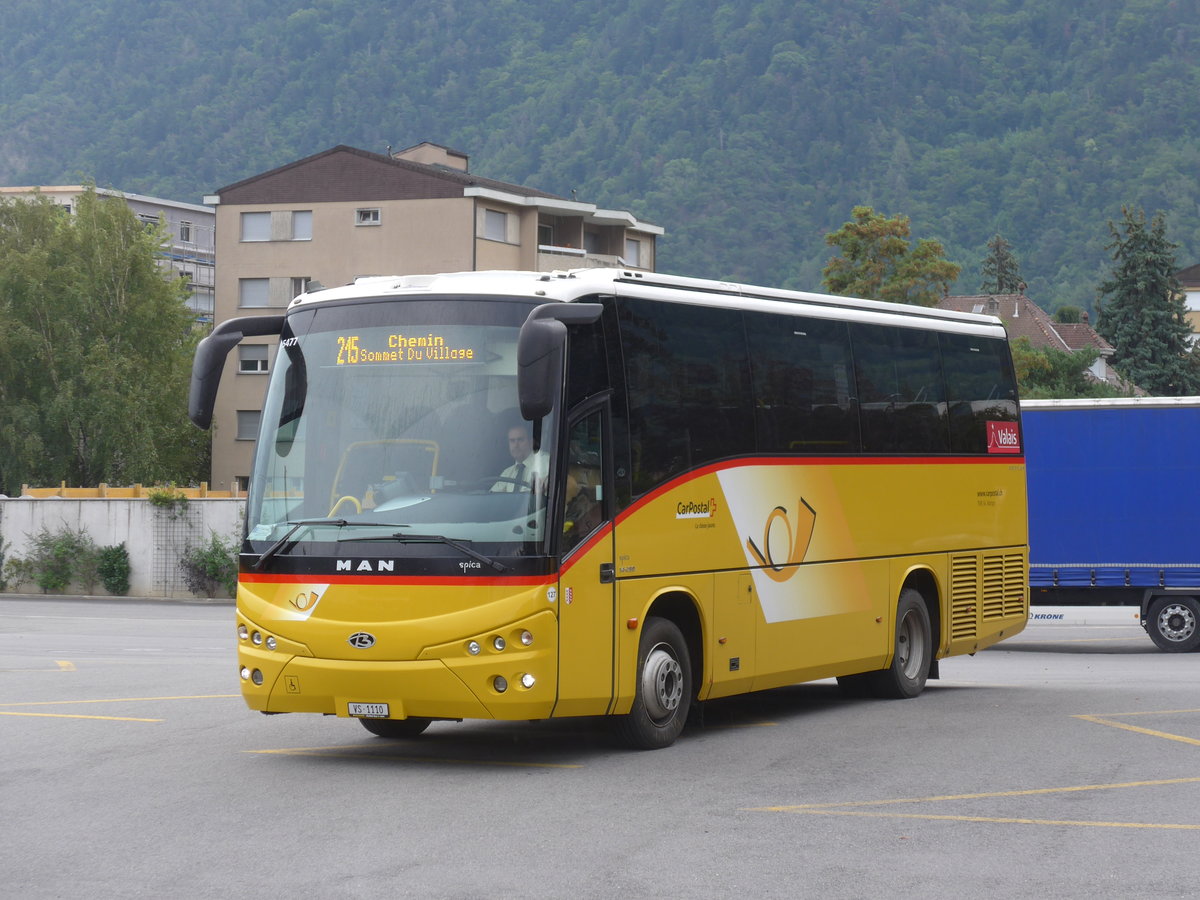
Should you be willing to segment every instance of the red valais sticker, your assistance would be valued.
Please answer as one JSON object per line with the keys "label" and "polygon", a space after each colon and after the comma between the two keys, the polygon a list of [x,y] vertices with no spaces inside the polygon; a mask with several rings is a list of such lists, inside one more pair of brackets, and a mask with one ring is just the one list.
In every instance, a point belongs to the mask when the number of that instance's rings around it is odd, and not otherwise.
{"label": "red valais sticker", "polygon": [[987,421],[988,454],[1017,454],[1021,453],[1019,430],[1019,424],[1014,421]]}

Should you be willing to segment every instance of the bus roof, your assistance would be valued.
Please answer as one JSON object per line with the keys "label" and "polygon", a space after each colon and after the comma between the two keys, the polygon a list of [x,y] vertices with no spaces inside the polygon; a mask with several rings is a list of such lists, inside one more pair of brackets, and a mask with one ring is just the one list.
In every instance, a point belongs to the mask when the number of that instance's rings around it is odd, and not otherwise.
{"label": "bus roof", "polygon": [[348,285],[331,288],[318,287],[294,298],[292,306],[369,297],[410,297],[420,295],[503,295],[524,297],[535,300],[570,302],[602,293],[617,296],[634,296],[711,306],[797,314],[796,306],[808,307],[803,313],[824,318],[844,318],[859,321],[886,321],[898,325],[897,316],[918,327],[1004,334],[1001,320],[993,316],[824,294],[781,289],[618,268],[593,268],[548,272],[504,270],[415,275],[363,276]]}

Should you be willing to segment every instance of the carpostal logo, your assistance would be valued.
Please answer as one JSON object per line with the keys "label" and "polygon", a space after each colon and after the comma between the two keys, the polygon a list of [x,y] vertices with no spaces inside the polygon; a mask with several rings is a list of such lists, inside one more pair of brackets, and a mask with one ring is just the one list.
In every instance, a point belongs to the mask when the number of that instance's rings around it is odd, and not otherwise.
{"label": "carpostal logo", "polygon": [[705,501],[680,501],[677,505],[675,518],[679,520],[690,519],[703,519],[712,518],[716,515],[717,503],[715,497]]}

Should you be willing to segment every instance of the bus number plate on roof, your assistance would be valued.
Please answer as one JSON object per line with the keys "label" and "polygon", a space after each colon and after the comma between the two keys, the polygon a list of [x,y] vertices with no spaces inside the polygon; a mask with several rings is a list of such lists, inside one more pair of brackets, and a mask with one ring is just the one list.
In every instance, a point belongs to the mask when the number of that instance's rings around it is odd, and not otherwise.
{"label": "bus number plate on roof", "polygon": [[351,717],[374,718],[389,718],[389,705],[385,703],[364,703],[350,702],[348,705],[348,713]]}

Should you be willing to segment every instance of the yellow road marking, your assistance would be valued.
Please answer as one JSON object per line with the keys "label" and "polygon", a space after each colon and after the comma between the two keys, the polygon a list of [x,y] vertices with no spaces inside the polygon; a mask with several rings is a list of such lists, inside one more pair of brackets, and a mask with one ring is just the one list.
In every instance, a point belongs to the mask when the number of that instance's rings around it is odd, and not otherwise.
{"label": "yellow road marking", "polygon": [[65,660],[57,660],[55,661],[58,666],[60,671],[76,671],[76,667],[72,662]]}
{"label": "yellow road marking", "polygon": [[1018,824],[1064,826],[1110,828],[1159,829],[1174,830],[1200,830],[1200,824],[1174,824],[1065,820],[946,815],[877,812],[838,810],[815,810],[802,810],[807,814],[883,818],[933,820],[1001,824]]}
{"label": "yellow road marking", "polygon": [[243,751],[252,754],[298,756],[320,758],[337,758],[371,760],[385,760],[424,763],[435,763],[486,766],[546,768],[561,769],[575,769],[584,768],[579,764],[564,764],[475,759],[464,759],[394,755],[379,755],[367,752],[352,752],[350,748],[328,747],[330,748],[290,748]]}
{"label": "yellow road marking", "polygon": [[923,797],[821,804],[811,804],[749,808],[750,812],[784,812],[813,815],[836,815],[881,818],[912,819],[1008,824],[1054,825],[1063,826],[1186,830],[1200,830],[1200,824],[1150,823],[1064,820],[891,812],[865,810],[861,807],[879,807],[891,805],[1018,797],[1200,783],[1200,777],[1181,778],[1096,785],[1086,785]]}
{"label": "yellow road marking", "polygon": [[87,715],[73,714],[62,714],[23,712],[0,711],[0,716],[42,717],[80,719],[93,719],[100,720],[146,722],[153,723],[162,722],[162,719]]}
{"label": "yellow road marking", "polygon": [[1077,715],[1072,717],[1081,720],[1158,738],[1179,742],[1195,746],[1200,746],[1200,739],[1192,738],[1162,731],[1145,728],[1113,720],[1117,717],[1126,717],[1152,715],[1170,715],[1200,712],[1200,709],[1186,709],[1184,710],[1146,711],[1101,715]]}
{"label": "yellow road marking", "polygon": [[0,703],[0,707],[15,707],[104,703],[141,702],[179,700],[216,699],[227,699],[240,697],[240,694],[218,694],[214,695],[169,696],[74,700],[40,701],[9,703]]}

